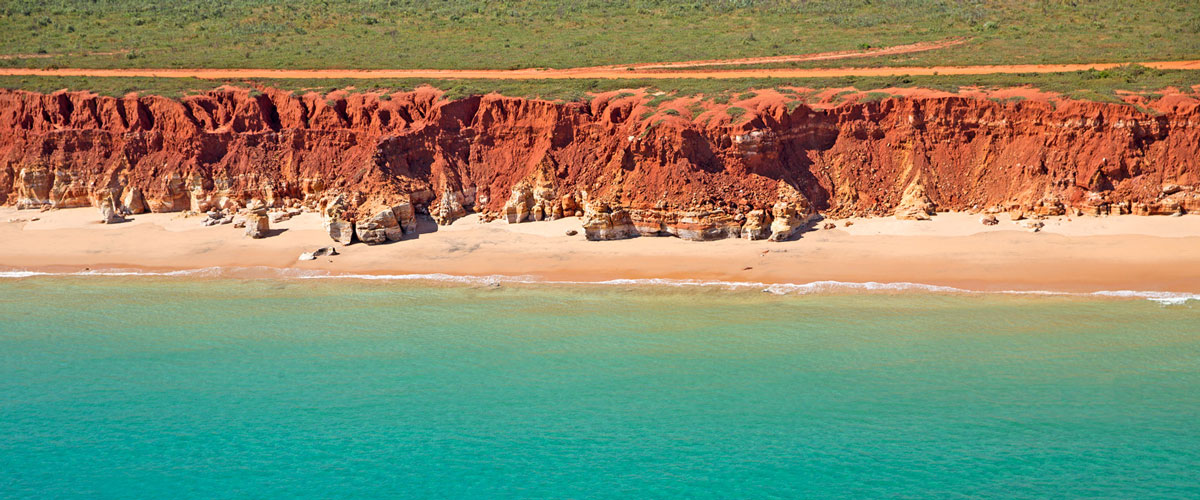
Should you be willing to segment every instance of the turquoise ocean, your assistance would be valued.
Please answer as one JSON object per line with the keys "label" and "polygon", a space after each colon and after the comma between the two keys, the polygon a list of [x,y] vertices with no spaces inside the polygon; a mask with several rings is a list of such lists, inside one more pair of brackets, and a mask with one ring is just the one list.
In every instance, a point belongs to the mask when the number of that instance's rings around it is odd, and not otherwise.
{"label": "turquoise ocean", "polygon": [[914,289],[802,288],[766,293],[755,287],[617,283],[590,285],[395,280],[136,276],[10,276],[0,279],[0,498],[172,499],[521,498],[1200,498],[1200,301],[1096,295],[983,294]]}

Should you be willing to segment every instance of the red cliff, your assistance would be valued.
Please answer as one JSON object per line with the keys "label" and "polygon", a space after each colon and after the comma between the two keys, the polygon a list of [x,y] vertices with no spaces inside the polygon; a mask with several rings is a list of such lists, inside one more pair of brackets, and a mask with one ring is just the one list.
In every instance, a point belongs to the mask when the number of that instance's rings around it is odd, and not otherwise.
{"label": "red cliff", "polygon": [[423,211],[443,224],[472,210],[517,222],[585,213],[589,237],[612,238],[643,234],[672,234],[690,239],[787,237],[815,211],[836,215],[914,213],[930,210],[1015,209],[1054,215],[1075,208],[1091,214],[1200,212],[1200,101],[1180,95],[1164,98],[1145,111],[1129,105],[1074,101],[1005,103],[965,97],[895,98],[819,109],[760,98],[734,104],[749,111],[735,118],[721,106],[699,109],[682,100],[647,108],[647,95],[607,93],[584,103],[558,103],[493,95],[449,100],[433,89],[387,95],[369,93],[321,95],[226,88],[178,100],[161,97],[104,97],[82,92],[36,93],[0,90],[0,203],[27,208],[97,206],[108,198],[128,212],[243,208],[256,198],[271,206],[303,206],[324,212],[334,236],[350,242],[352,225],[379,237]]}

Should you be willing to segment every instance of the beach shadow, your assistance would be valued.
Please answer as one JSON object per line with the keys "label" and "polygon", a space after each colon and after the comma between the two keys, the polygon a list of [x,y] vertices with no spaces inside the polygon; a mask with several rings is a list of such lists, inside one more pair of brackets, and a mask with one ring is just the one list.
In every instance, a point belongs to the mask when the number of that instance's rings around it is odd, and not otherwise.
{"label": "beach shadow", "polygon": [[113,225],[126,223],[131,222],[135,219],[129,217],[123,218],[125,219],[110,222],[106,222],[101,220],[96,220],[90,223],[92,224],[101,225]]}
{"label": "beach shadow", "polygon": [[780,241],[795,241],[801,239],[805,234],[816,230],[818,224],[826,219],[823,215],[817,214],[804,224],[788,238]]}
{"label": "beach shadow", "polygon": [[279,228],[277,229],[271,229],[267,230],[264,234],[264,238],[267,238],[279,235],[289,230],[285,228]]}
{"label": "beach shadow", "polygon": [[435,223],[431,217],[424,215],[419,215],[416,217],[417,223],[417,227],[415,232],[404,233],[400,241],[415,239],[419,239],[422,234],[428,234],[437,232],[439,228],[438,224]]}

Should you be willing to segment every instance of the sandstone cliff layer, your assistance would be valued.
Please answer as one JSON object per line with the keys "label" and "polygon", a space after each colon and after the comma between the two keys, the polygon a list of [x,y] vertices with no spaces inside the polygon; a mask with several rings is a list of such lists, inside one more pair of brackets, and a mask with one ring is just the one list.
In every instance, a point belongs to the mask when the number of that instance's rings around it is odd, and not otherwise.
{"label": "sandstone cliff layer", "polygon": [[1168,214],[1200,210],[1200,101],[1179,95],[1162,99],[1150,110],[1127,105],[1077,101],[1005,102],[959,97],[897,98],[819,108],[761,99],[738,104],[745,114],[731,113],[722,106],[649,105],[647,95],[609,92],[587,102],[559,103],[492,95],[452,100],[432,89],[386,95],[370,93],[320,95],[224,88],[179,100],[151,96],[103,97],[87,93],[0,91],[0,203],[26,208],[116,205],[127,213],[244,208],[256,199],[271,207],[303,207],[323,213],[331,236],[340,241],[390,242],[416,229],[415,217],[423,213],[444,224],[473,211],[514,223],[582,214],[589,239],[605,239],[644,235],[672,235],[692,239],[787,239],[817,212],[833,215],[896,215],[921,218],[937,210],[1017,210],[1050,215],[1077,209],[1090,214]]}

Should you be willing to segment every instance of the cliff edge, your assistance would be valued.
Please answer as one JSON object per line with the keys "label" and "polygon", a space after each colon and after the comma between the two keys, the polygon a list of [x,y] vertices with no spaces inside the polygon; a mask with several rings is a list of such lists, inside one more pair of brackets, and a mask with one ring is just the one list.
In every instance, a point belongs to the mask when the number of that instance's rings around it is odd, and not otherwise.
{"label": "cliff edge", "polygon": [[1050,216],[1075,211],[1096,215],[1127,213],[1150,215],[1200,211],[1200,101],[1180,94],[1161,98],[1150,108],[1082,101],[1005,102],[965,97],[909,97],[846,103],[823,109],[765,98],[705,107],[683,98],[652,106],[648,95],[635,92],[598,94],[586,102],[561,103],[493,95],[449,99],[431,87],[403,93],[307,94],[225,87],[179,100],[152,96],[103,97],[83,92],[0,91],[0,204],[25,208],[99,206],[110,202],[126,213],[242,209],[258,199],[268,207],[304,208],[322,213],[331,236],[340,241],[386,242],[416,229],[415,216],[425,213],[443,225],[471,211],[519,222],[580,215],[591,240],[662,234],[700,240],[724,238],[787,239],[816,215],[918,215],[936,210],[1017,211]]}

